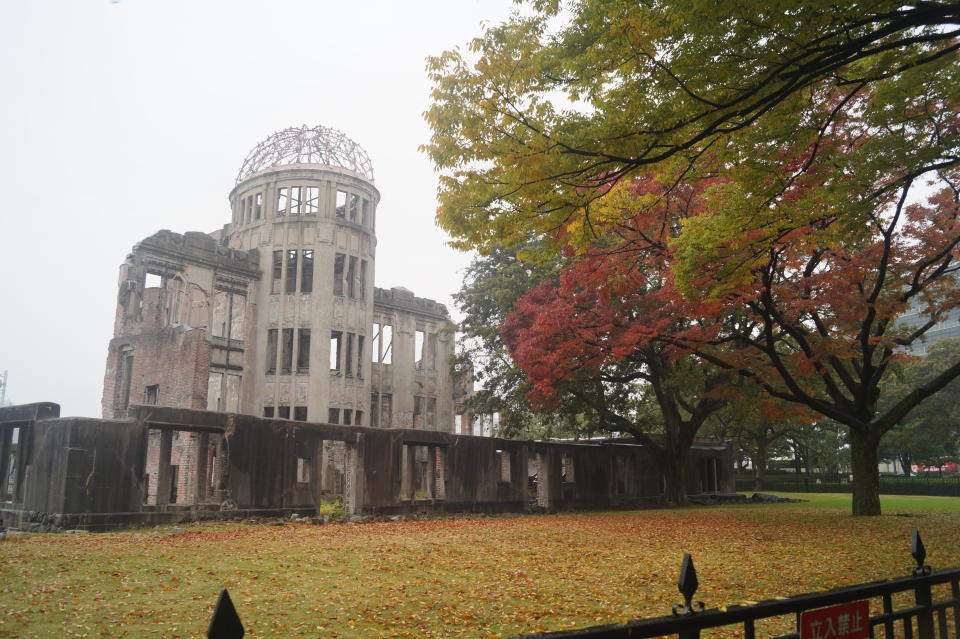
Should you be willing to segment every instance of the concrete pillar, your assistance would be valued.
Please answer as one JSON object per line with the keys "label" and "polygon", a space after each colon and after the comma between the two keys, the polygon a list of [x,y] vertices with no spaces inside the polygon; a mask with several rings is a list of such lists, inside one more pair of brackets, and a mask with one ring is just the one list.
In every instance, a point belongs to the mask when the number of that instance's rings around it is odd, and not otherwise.
{"label": "concrete pillar", "polygon": [[335,490],[335,471],[333,458],[334,454],[333,449],[333,443],[329,440],[323,440],[321,448],[321,460],[320,471],[321,473],[320,486],[321,491],[328,493]]}
{"label": "concrete pillar", "polygon": [[401,480],[401,500],[410,500],[414,499],[416,490],[416,447],[406,443],[403,447],[403,456],[401,468],[402,475]]}
{"label": "concrete pillar", "polygon": [[208,484],[209,470],[208,466],[209,434],[205,432],[199,433],[196,439],[197,453],[196,451],[195,479],[194,484],[195,490],[193,504],[200,504],[206,502],[209,489]]}
{"label": "concrete pillar", "polygon": [[428,468],[427,481],[427,489],[430,499],[438,499],[438,446],[429,446],[427,449],[427,464]]}
{"label": "concrete pillar", "polygon": [[157,475],[157,485],[156,502],[157,506],[169,504],[171,495],[171,468],[170,464],[172,445],[172,437],[173,431],[168,429],[164,429],[160,431],[160,440],[159,457]]}
{"label": "concrete pillar", "polygon": [[345,442],[344,484],[343,499],[345,513],[349,515],[360,515],[363,509],[364,477],[363,435],[358,433],[355,440]]}
{"label": "concrete pillar", "polygon": [[552,451],[537,451],[537,503],[539,507],[544,508],[548,510],[552,508],[553,504],[552,494],[554,481],[552,475]]}
{"label": "concrete pillar", "polygon": [[[0,429],[0,500],[5,499],[6,495],[8,475],[9,471],[8,464],[10,456],[10,450],[12,446],[12,439],[13,427]],[[18,434],[18,445],[22,439],[22,430]]]}
{"label": "concrete pillar", "polygon": [[433,498],[442,500],[446,498],[446,490],[445,492],[446,477],[447,449],[444,447],[435,447],[436,493]]}

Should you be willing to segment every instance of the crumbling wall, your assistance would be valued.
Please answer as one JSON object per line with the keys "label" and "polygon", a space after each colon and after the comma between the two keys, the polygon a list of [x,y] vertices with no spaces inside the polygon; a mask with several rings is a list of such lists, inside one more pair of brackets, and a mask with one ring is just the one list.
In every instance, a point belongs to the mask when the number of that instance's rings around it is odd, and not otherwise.
{"label": "crumbling wall", "polygon": [[[258,275],[259,257],[257,251],[243,252],[219,246],[213,238],[203,233],[176,234],[169,231],[161,231],[136,245],[120,269],[114,337],[109,345],[102,400],[104,418],[124,418],[129,404],[139,403],[207,409],[209,388],[231,406],[212,407],[238,409],[244,358],[244,345],[248,340],[255,318],[249,295]],[[211,373],[219,374],[220,385],[213,385]]]}
{"label": "crumbling wall", "polygon": [[[0,408],[0,433],[20,428],[16,452],[23,465],[16,477],[16,500],[1,512],[7,525],[16,525],[17,518],[42,525],[98,527],[208,517],[221,512],[263,514],[285,511],[314,512],[322,502],[341,496],[348,514],[387,514],[451,511],[484,512],[522,512],[532,504],[544,509],[624,507],[657,498],[662,492],[662,479],[648,450],[633,440],[536,442],[456,435],[435,431],[347,426],[266,419],[247,415],[147,405],[131,405],[129,421],[55,417],[54,405]],[[727,491],[733,466],[727,445],[715,441],[695,444],[687,476],[690,493]]]}

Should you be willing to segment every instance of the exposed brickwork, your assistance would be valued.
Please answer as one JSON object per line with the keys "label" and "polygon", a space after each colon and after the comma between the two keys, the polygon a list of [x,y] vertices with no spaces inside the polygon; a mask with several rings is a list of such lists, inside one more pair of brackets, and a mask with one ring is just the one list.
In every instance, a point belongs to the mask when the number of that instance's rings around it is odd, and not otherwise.
{"label": "exposed brickwork", "polygon": [[134,360],[131,374],[129,403],[143,403],[146,386],[159,385],[158,405],[205,409],[211,352],[204,329],[187,329],[183,327],[169,327],[151,333],[117,338],[111,341],[104,381],[103,410],[105,418],[121,418],[126,416],[122,408],[123,385],[120,370],[124,349],[129,348]]}

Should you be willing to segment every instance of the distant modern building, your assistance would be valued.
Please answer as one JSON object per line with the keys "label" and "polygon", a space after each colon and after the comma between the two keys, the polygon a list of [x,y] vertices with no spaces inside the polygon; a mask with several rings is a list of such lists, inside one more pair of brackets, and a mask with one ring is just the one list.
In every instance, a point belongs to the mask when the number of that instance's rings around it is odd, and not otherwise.
{"label": "distant modern building", "polygon": [[[926,355],[930,347],[935,343],[943,339],[955,337],[960,337],[960,310],[955,309],[947,314],[946,318],[926,332],[923,338],[914,343],[909,350],[913,355]],[[926,316],[915,310],[912,310],[900,318],[900,322],[914,326],[921,326],[928,320]]]}

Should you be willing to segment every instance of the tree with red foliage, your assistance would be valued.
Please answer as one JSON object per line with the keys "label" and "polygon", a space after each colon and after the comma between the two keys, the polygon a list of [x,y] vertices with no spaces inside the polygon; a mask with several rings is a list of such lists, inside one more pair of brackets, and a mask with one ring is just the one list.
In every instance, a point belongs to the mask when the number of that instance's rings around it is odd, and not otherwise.
{"label": "tree with red foliage", "polygon": [[639,338],[648,328],[647,322],[656,313],[658,330],[678,333],[690,327],[696,316],[686,310],[704,305],[691,305],[670,282],[668,244],[678,227],[678,221],[693,214],[703,203],[702,193],[713,181],[703,180],[694,185],[661,192],[662,184],[636,182],[625,196],[630,203],[654,192],[660,192],[659,204],[630,220],[620,222],[622,234],[629,231],[630,239],[608,247],[598,247],[571,264],[556,282],[543,282],[521,298],[500,331],[516,363],[525,371],[534,388],[530,396],[536,406],[552,406],[566,392],[596,409],[607,422],[607,429],[631,434],[653,451],[665,480],[667,502],[686,504],[686,469],[689,450],[705,421],[725,404],[729,396],[728,372],[702,364],[697,357],[665,341]]}
{"label": "tree with red foliage", "polygon": [[[697,275],[678,285],[678,265],[690,257],[690,245],[673,241],[682,226],[688,238],[695,238],[699,220],[714,221],[708,214],[721,190],[726,198],[736,185],[712,177],[678,185],[645,178],[614,186],[604,199],[619,212],[600,242],[564,272],[558,284],[541,285],[520,301],[502,333],[518,363],[527,371],[542,402],[585,371],[598,372],[610,383],[648,382],[661,400],[660,386],[681,366],[696,369],[703,382],[691,387],[699,400],[674,407],[660,401],[666,431],[688,434],[697,425],[684,426],[679,414],[697,416],[737,394],[732,379],[751,379],[770,396],[832,419],[849,427],[854,477],[853,513],[880,514],[877,454],[880,438],[922,401],[960,375],[960,362],[947,367],[879,412],[879,387],[891,364],[951,310],[960,306],[960,293],[955,276],[960,239],[958,174],[933,171],[940,190],[922,203],[913,191],[919,174],[893,183],[894,187],[849,205],[863,216],[833,217],[828,206],[807,209],[819,212],[773,241],[764,238],[762,259],[752,256],[740,282],[729,277],[729,268],[746,262],[742,252],[730,249],[725,259],[697,262]],[[909,308],[919,309],[928,320],[922,326],[904,326],[897,321]],[[823,195],[816,189],[806,189],[791,200],[792,210],[811,206],[809,199]],[[697,296],[697,286],[708,289],[719,281],[726,287],[717,294]],[[754,238],[746,236],[738,246],[750,245]],[[629,419],[620,415],[625,431]]]}

